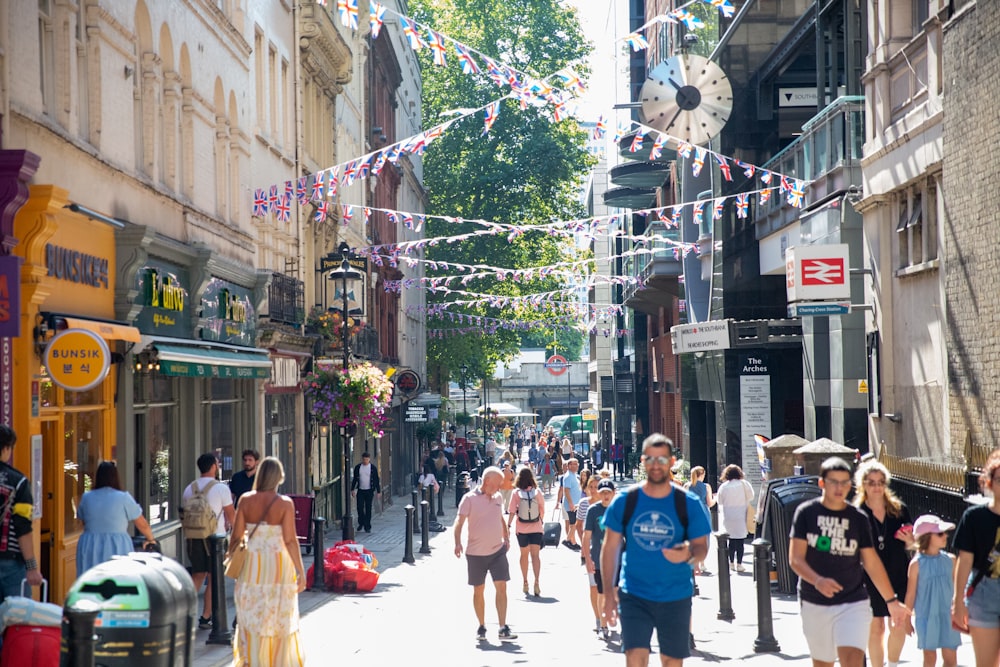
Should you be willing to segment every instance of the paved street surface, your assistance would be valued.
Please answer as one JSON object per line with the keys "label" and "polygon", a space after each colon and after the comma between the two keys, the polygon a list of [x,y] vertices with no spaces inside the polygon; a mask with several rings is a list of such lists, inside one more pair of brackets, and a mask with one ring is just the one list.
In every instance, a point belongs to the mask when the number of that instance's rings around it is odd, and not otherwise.
{"label": "paved street surface", "polygon": [[[414,535],[415,565],[403,564],[404,507],[410,498],[399,497],[372,521],[373,532],[357,536],[379,558],[380,585],[370,594],[304,593],[300,596],[302,634],[308,662],[314,665],[343,664],[501,666],[543,661],[550,665],[624,665],[616,632],[608,643],[595,636],[586,575],[578,554],[562,546],[542,549],[541,598],[523,596],[516,542],[510,554],[512,580],[509,586],[508,621],[518,640],[500,643],[490,583],[486,584],[488,643],[478,643],[464,559],[455,558],[453,551],[454,490],[445,489],[445,516],[439,518],[450,530],[431,534],[431,555],[420,555],[420,535]],[[756,595],[748,550],[745,574],[732,573],[733,607],[737,618],[730,622],[717,620],[718,602],[717,556],[714,536],[708,562],[712,575],[698,578],[701,595],[694,600],[694,634],[698,645],[687,665],[727,662],[766,665],[811,665],[794,596],[772,595],[774,634],[781,648],[778,654],[755,654],[753,649],[757,631]],[[230,665],[230,647],[204,645],[209,631],[197,632],[196,665],[202,667]],[[902,664],[922,664],[915,637],[910,637],[904,650]],[[974,665],[968,636],[958,654],[958,665]],[[327,546],[339,539],[339,530],[327,535]],[[652,655],[650,665],[659,665],[659,657]]]}

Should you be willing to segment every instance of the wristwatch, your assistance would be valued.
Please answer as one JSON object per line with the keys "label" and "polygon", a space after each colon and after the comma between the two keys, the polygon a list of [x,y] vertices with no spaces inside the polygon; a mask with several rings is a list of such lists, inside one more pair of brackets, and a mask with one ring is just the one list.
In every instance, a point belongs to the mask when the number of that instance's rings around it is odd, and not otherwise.
{"label": "wristwatch", "polygon": [[898,602],[899,600],[898,595],[894,595],[890,598],[884,601],[887,605],[893,602]]}

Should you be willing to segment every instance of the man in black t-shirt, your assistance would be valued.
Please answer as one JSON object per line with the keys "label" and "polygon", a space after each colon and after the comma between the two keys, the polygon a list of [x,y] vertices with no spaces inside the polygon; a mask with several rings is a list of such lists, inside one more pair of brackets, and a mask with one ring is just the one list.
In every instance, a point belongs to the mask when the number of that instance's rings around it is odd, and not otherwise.
{"label": "man in black t-shirt", "polygon": [[802,504],[795,511],[790,537],[789,560],[793,570],[800,578],[798,587],[803,625],[814,667],[832,666],[839,659],[841,667],[861,667],[864,661],[872,614],[863,574],[867,574],[887,603],[893,624],[905,622],[909,611],[896,596],[874,546],[869,524],[865,515],[846,501],[852,478],[850,466],[840,458],[832,457],[822,463],[820,477],[821,497]]}
{"label": "man in black t-shirt", "polygon": [[229,484],[231,493],[234,501],[234,508],[237,507],[240,497],[248,491],[252,490],[255,478],[256,468],[260,459],[260,455],[257,451],[250,449],[242,451],[242,461],[244,469],[234,474],[231,479]]}

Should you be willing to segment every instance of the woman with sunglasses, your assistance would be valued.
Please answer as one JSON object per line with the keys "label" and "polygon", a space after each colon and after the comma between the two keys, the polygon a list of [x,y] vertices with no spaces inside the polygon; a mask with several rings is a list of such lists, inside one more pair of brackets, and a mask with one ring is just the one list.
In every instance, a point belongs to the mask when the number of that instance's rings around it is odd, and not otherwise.
{"label": "woman with sunglasses", "polygon": [[[873,459],[860,464],[855,474],[855,485],[857,492],[853,503],[866,515],[875,543],[876,551],[887,573],[894,592],[899,599],[906,599],[908,571],[910,556],[908,551],[913,545],[913,526],[909,511],[890,488],[891,475],[884,465]],[[904,625],[890,626],[886,640],[886,618],[890,616],[887,604],[866,573],[865,580],[873,613],[868,644],[868,657],[872,667],[883,667],[887,658],[889,667],[897,665],[906,639],[907,629]]]}
{"label": "woman with sunglasses", "polygon": [[981,488],[990,499],[987,504],[973,506],[966,510],[959,521],[953,544],[958,556],[955,572],[954,598],[952,606],[952,621],[956,629],[971,635],[977,667],[997,667],[1000,663],[1000,501],[1000,449],[996,449],[988,458],[979,480]]}

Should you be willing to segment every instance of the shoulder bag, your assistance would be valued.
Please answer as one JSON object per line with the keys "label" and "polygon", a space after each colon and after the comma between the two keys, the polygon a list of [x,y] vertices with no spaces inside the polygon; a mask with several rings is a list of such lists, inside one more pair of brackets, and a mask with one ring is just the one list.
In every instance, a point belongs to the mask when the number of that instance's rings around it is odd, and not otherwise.
{"label": "shoulder bag", "polygon": [[238,579],[245,566],[248,553],[248,543],[266,517],[270,509],[280,496],[276,494],[263,513],[260,521],[256,523],[253,529],[248,536],[245,531],[238,544],[229,552],[224,560],[224,573],[226,577]]}

